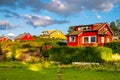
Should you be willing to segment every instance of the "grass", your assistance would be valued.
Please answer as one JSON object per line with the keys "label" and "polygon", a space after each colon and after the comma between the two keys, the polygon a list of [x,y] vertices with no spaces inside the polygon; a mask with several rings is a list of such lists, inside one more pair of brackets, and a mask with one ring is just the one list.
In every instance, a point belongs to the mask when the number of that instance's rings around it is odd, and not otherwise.
{"label": "grass", "polygon": [[120,73],[120,72],[114,71],[102,71],[88,70],[81,70],[69,69],[65,69],[67,70],[63,70],[64,75],[63,76],[65,80],[119,80],[120,79],[120,75],[119,77]]}
{"label": "grass", "polygon": [[[19,62],[0,62],[0,80],[59,80],[58,77],[58,68],[53,66],[51,66],[48,68],[43,68],[37,71],[31,70],[29,69],[29,65],[32,65],[30,64],[26,64],[28,65],[22,64]],[[71,68],[63,68],[61,69],[62,73],[62,76],[63,80],[120,80],[120,71],[114,70],[109,70],[111,71],[105,70],[98,70],[90,69],[92,70],[87,69],[83,69]]]}

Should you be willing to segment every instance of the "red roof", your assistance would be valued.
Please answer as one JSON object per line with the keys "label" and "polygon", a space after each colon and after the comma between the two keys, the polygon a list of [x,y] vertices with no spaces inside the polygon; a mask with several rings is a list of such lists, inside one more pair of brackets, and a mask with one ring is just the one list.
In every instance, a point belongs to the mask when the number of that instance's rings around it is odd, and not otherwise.
{"label": "red roof", "polygon": [[[77,31],[73,31],[67,34],[66,36],[71,36],[80,34],[82,32],[93,31],[97,31],[101,29],[106,23],[107,25],[107,22],[103,23],[97,23],[88,25],[84,25],[74,26],[77,27],[92,27],[92,29],[90,30],[83,30]],[[109,28],[112,33],[113,34],[112,30]],[[105,33],[103,32],[104,33],[99,33],[101,34]]]}
{"label": "red roof", "polygon": [[[15,37],[14,40],[30,40],[34,40],[34,39],[30,33],[23,33],[25,34],[21,34]],[[24,38],[25,39],[23,39],[23,38]]]}

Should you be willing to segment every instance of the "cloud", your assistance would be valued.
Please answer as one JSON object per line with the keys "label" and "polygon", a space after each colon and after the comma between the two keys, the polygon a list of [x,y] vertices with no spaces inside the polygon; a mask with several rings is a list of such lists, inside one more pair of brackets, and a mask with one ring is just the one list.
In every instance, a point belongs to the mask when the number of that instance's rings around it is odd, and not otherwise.
{"label": "cloud", "polygon": [[18,14],[14,12],[7,9],[1,9],[0,12],[1,12],[5,13],[5,17],[11,17],[9,18],[13,17],[18,18],[22,17]]}
{"label": "cloud", "polygon": [[103,19],[101,18],[103,17],[98,14],[96,14],[97,19]]}
{"label": "cloud", "polygon": [[38,26],[44,27],[55,24],[61,24],[68,23],[68,21],[64,21],[54,20],[48,16],[41,16],[32,14],[32,15],[27,14],[25,15],[24,16],[26,20],[26,23],[35,27],[40,27]]}
{"label": "cloud", "polygon": [[50,0],[52,1],[47,4],[46,5],[46,9],[49,11],[54,12],[61,15],[66,15],[66,16],[78,13],[86,10],[91,11],[100,11],[107,12],[111,10],[112,10],[112,9],[116,3],[120,2],[120,0]]}
{"label": "cloud", "polygon": [[61,15],[68,16],[79,13],[79,12],[86,11],[86,10],[89,11],[98,11],[96,12],[100,11],[107,12],[111,10],[113,9],[111,8],[113,8],[115,4],[119,4],[120,2],[120,0],[49,0],[48,2],[44,3],[43,0],[0,0],[0,6],[5,6],[10,8],[10,7],[14,8],[13,7],[17,9],[19,8],[20,9],[25,9],[29,7],[31,11],[35,11],[40,12],[42,10],[47,10],[47,11],[55,13]]}
{"label": "cloud", "polygon": [[0,21],[0,30],[13,29],[18,27],[18,25],[12,25],[7,21]]}

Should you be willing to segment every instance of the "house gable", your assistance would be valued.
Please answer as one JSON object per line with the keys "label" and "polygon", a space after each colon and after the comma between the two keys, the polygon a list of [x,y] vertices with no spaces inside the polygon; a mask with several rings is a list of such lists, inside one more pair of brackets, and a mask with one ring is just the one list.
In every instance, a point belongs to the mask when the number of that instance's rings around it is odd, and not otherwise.
{"label": "house gable", "polygon": [[[113,36],[113,33],[111,29],[108,25],[107,23],[103,23],[105,24],[101,26],[98,31],[99,34],[103,34],[103,36],[106,32],[110,34],[109,35]],[[106,35],[108,35],[107,33]]]}
{"label": "house gable", "polygon": [[27,40],[25,41],[30,40],[34,40],[33,36],[29,33],[26,33],[22,38],[21,40]]}
{"label": "house gable", "polygon": [[66,37],[63,32],[60,31],[60,30],[57,30],[53,31],[50,35],[51,38],[55,38],[66,39]]}
{"label": "house gable", "polygon": [[42,32],[47,32],[47,34],[44,34],[40,35],[40,37],[45,38],[55,38],[66,39],[66,36],[63,34],[65,33],[63,33],[59,30],[47,30],[49,31],[44,31]]}

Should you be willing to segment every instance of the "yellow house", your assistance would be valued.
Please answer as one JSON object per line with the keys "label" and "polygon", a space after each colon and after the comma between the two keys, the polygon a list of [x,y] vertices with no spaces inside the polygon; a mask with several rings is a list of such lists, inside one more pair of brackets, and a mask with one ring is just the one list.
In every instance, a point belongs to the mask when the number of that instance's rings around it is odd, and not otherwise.
{"label": "yellow house", "polygon": [[40,36],[42,38],[53,38],[66,39],[66,37],[62,31],[58,30],[45,30],[47,31],[43,31]]}

